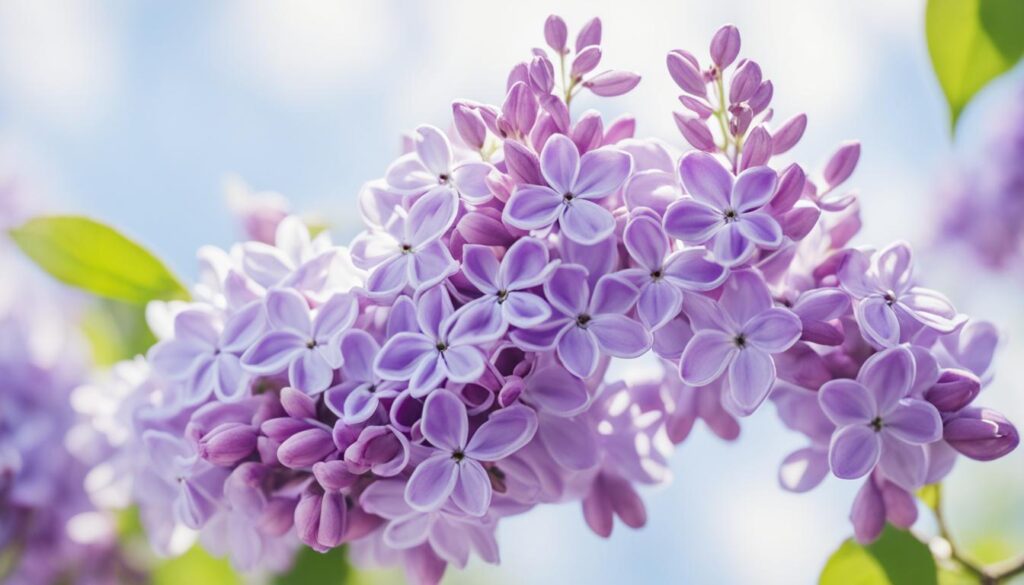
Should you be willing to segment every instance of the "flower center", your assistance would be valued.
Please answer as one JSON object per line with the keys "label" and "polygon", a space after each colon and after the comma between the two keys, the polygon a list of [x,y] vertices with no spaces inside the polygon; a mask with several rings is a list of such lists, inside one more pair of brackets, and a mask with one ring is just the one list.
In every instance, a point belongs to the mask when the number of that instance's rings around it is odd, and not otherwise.
{"label": "flower center", "polygon": [[376,392],[377,388],[377,384],[372,384],[367,387],[367,391],[372,394]]}
{"label": "flower center", "polygon": [[568,192],[563,195],[563,203],[567,204],[571,203],[575,196],[572,192]]}
{"label": "flower center", "polygon": [[463,451],[459,450],[452,452],[452,459],[457,462],[461,462],[464,458],[465,460],[465,455]]}
{"label": "flower center", "polygon": [[402,254],[408,254],[412,253],[413,249],[412,245],[403,243],[402,245],[401,243],[400,249]]}
{"label": "flower center", "polygon": [[747,345],[747,339],[745,334],[741,333],[736,335],[734,339],[734,343],[738,349],[744,349]]}
{"label": "flower center", "polygon": [[439,352],[444,352],[449,347],[446,343],[442,341],[438,341],[435,346],[436,350]]}
{"label": "flower center", "polygon": [[498,301],[497,301],[499,304],[504,302],[508,297],[509,292],[506,290],[499,290],[497,293],[497,297]]}
{"label": "flower center", "polygon": [[313,349],[317,346],[317,342],[315,339],[311,339],[307,341],[305,345],[306,345],[307,349]]}
{"label": "flower center", "polygon": [[653,280],[658,280],[662,278],[663,277],[663,273],[661,269],[658,269],[651,272],[650,275]]}
{"label": "flower center", "polygon": [[439,184],[443,184],[441,185],[447,184],[450,179],[450,177],[447,173],[443,173],[438,176],[438,180]]}
{"label": "flower center", "polygon": [[723,212],[723,216],[726,223],[729,223],[737,221],[740,215],[734,210],[730,208],[731,209],[727,209]]}
{"label": "flower center", "polygon": [[897,299],[895,293],[892,290],[886,291],[883,297],[888,306],[894,305]]}
{"label": "flower center", "polygon": [[586,314],[580,314],[576,320],[577,326],[582,328],[586,328],[587,324],[591,321],[591,317]]}
{"label": "flower center", "polygon": [[881,417],[876,417],[868,424],[875,432],[879,432],[882,430],[883,424]]}

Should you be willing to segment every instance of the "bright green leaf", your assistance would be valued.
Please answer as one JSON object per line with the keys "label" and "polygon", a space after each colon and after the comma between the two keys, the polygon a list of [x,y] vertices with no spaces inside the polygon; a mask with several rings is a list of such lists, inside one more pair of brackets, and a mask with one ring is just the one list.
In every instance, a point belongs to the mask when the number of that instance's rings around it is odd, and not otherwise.
{"label": "bright green leaf", "polygon": [[926,32],[928,47],[934,69],[950,106],[951,122],[954,127],[961,112],[974,95],[990,81],[1011,68],[1024,54],[1024,3],[1020,0],[928,0],[926,12]]}
{"label": "bright green leaf", "polygon": [[149,301],[188,298],[188,293],[184,287],[162,262],[141,246],[110,227],[90,219],[78,216],[47,216],[35,218],[10,231],[11,236],[23,251],[42,268],[58,280],[100,296],[131,303],[145,303]]}
{"label": "bright green leaf", "polygon": [[153,585],[215,584],[220,585],[241,585],[242,579],[231,567],[227,559],[214,558],[197,545],[181,556],[161,562],[153,570],[151,574],[151,581]]}
{"label": "bright green leaf", "polygon": [[908,532],[887,525],[881,537],[870,545],[862,546],[851,539],[844,542],[828,561],[819,579],[819,585],[937,585],[938,580],[936,564],[927,546]]}
{"label": "bright green leaf", "polygon": [[303,546],[298,553],[294,565],[290,571],[277,577],[273,585],[305,585],[314,583],[318,585],[343,585],[347,583],[350,571],[344,548],[336,548],[322,554]]}
{"label": "bright green leaf", "polygon": [[119,361],[132,358],[137,355],[144,354],[156,341],[146,322],[144,307],[105,299],[101,299],[83,315],[82,328],[92,350],[94,363],[101,366],[109,366]]}

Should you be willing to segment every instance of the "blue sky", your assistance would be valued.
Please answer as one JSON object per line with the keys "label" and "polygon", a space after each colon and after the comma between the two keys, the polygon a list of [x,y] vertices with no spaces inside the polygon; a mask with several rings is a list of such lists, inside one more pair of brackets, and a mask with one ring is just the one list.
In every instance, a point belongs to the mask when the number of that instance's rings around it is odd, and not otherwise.
{"label": "blue sky", "polygon": [[[953,156],[944,102],[930,71],[923,33],[923,2],[786,0],[782,2],[724,1],[510,3],[506,5],[445,1],[417,4],[396,2],[346,3],[248,1],[152,3],[12,0],[0,4],[0,177],[13,176],[51,209],[83,212],[116,225],[144,242],[187,278],[195,274],[194,252],[202,244],[228,245],[239,236],[220,189],[225,172],[237,173],[257,189],[281,191],[299,212],[318,212],[333,223],[337,241],[348,240],[358,221],[353,201],[361,183],[379,176],[397,152],[400,134],[420,123],[446,124],[452,98],[500,101],[507,69],[541,41],[544,16],[556,9],[575,28],[594,14],[605,19],[605,63],[642,72],[645,81],[631,95],[599,103],[609,118],[626,110],[638,115],[640,133],[680,143],[670,119],[676,93],[664,69],[664,52],[684,47],[702,56],[716,27],[730,21],[741,27],[745,55],[758,60],[775,87],[777,117],[808,112],[809,129],[792,158],[817,171],[840,141],[856,138],[863,142],[863,158],[853,181],[863,195],[864,231],[859,243],[907,239],[919,249],[933,284],[946,286],[960,308],[1003,319],[1007,329],[1024,338],[1018,283],[982,275],[971,288],[945,258],[926,253],[937,171]],[[575,506],[537,510],[502,527],[504,563],[500,569],[484,568],[452,581],[622,583],[716,582],[811,583],[828,553],[849,533],[846,517],[855,486],[833,479],[811,494],[793,497],[775,487],[775,466],[801,439],[785,431],[767,408],[748,421],[739,443],[726,445],[701,430],[674,456],[674,484],[648,494],[650,525],[639,533],[618,528],[609,542],[589,534]],[[1024,487],[1024,466],[1019,455],[984,468],[964,462],[953,476],[951,497],[968,500],[952,514],[954,528],[978,525],[976,501],[1000,481]],[[1024,419],[1024,398],[1012,382],[1024,369],[1004,358],[1023,349],[1019,340],[1008,345],[1002,363],[1007,368],[986,402]],[[981,116],[975,107],[964,119],[966,136]],[[1016,526],[1018,544],[1024,540],[1024,527]]]}

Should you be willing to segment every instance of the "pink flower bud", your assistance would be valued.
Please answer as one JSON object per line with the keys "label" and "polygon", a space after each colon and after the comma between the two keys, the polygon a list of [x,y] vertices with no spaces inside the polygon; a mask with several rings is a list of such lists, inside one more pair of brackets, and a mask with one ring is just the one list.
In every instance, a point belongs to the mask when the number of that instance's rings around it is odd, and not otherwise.
{"label": "pink flower bud", "polygon": [[755,115],[760,113],[766,109],[770,103],[773,96],[773,84],[769,79],[761,82],[754,94],[748,101],[748,104]]}
{"label": "pink flower bud", "polygon": [[807,120],[806,114],[801,113],[791,118],[785,122],[778,128],[773,136],[772,146],[774,155],[778,155],[786,152],[792,148],[801,138],[806,128]]}
{"label": "pink flower bud", "polygon": [[758,126],[749,133],[742,149],[740,170],[745,170],[749,168],[766,164],[770,158],[772,153],[772,140],[770,136],[763,126]]}
{"label": "pink flower bud", "polygon": [[706,86],[703,77],[697,66],[678,51],[672,51],[667,54],[666,61],[669,73],[677,85],[684,91],[692,95],[703,97],[707,95]]}
{"label": "pink flower bud", "polygon": [[453,116],[455,128],[464,142],[470,147],[478,150],[483,147],[486,139],[487,129],[482,117],[478,111],[462,103],[457,102],[453,104]]}
{"label": "pink flower bud", "polygon": [[292,469],[298,469],[310,467],[314,463],[322,460],[328,455],[335,451],[335,446],[330,432],[318,427],[314,427],[295,434],[283,442],[278,449],[277,456],[281,464]]}
{"label": "pink flower bud", "polygon": [[705,120],[711,116],[714,110],[706,100],[700,98],[682,95],[678,98],[684,107],[696,114],[700,119]]}
{"label": "pink flower bud", "polygon": [[731,80],[729,95],[729,99],[730,103],[737,104],[749,100],[755,93],[761,84],[762,78],[761,70],[759,66],[755,61],[745,60],[737,68]]}
{"label": "pink flower bud", "polygon": [[257,442],[257,429],[250,425],[242,423],[226,423],[215,428],[198,442],[198,454],[204,459],[215,465],[229,467],[248,457],[255,451]]}
{"label": "pink flower bud", "polygon": [[622,140],[633,138],[635,134],[636,126],[636,122],[635,118],[629,115],[623,115],[612,122],[606,130],[603,142],[605,145],[617,143]]}
{"label": "pink flower bud", "polygon": [[971,403],[981,390],[981,383],[977,376],[965,370],[952,369],[943,370],[937,382],[925,392],[924,398],[935,406],[941,412],[957,412]]}
{"label": "pink flower bud", "polygon": [[596,46],[591,46],[578,53],[572,62],[570,72],[571,77],[575,78],[579,78],[593,70],[599,64],[602,57],[602,53],[600,48]]}
{"label": "pink flower bud", "polygon": [[545,57],[538,57],[534,58],[529,67],[530,81],[534,90],[542,94],[550,94],[554,88],[554,71],[552,63]]}
{"label": "pink flower bud", "polygon": [[577,35],[575,49],[578,54],[586,47],[598,45],[601,43],[602,27],[600,19],[596,17],[589,21],[582,27]]}
{"label": "pink flower bud", "polygon": [[805,174],[800,166],[794,163],[785,169],[781,174],[776,192],[771,202],[771,207],[774,212],[785,212],[792,208],[802,195],[806,179]]}
{"label": "pink flower bud", "polygon": [[736,58],[739,52],[741,43],[738,29],[733,25],[725,25],[716,32],[711,42],[710,49],[711,58],[719,69],[723,69],[729,66]]}
{"label": "pink flower bud", "polygon": [[600,73],[582,84],[596,95],[604,97],[612,97],[624,94],[632,90],[640,82],[641,78],[638,74],[626,71],[618,70],[611,70]]}
{"label": "pink flower bud", "polygon": [[854,171],[859,160],[860,152],[860,142],[852,141],[843,144],[833,155],[827,164],[824,173],[825,182],[830,187],[834,187],[846,181]]}
{"label": "pink flower bud", "polygon": [[574,128],[570,136],[581,154],[600,146],[603,138],[603,123],[600,114],[595,111],[591,110],[586,112],[582,115]]}
{"label": "pink flower bud", "polygon": [[557,53],[561,54],[566,51],[567,32],[567,28],[566,24],[562,18],[556,15],[550,15],[545,22],[544,31],[545,40],[549,47]]}
{"label": "pink flower bud", "polygon": [[717,149],[713,136],[705,123],[698,118],[679,113],[673,113],[674,119],[679,130],[688,143],[697,149],[707,152],[713,152]]}

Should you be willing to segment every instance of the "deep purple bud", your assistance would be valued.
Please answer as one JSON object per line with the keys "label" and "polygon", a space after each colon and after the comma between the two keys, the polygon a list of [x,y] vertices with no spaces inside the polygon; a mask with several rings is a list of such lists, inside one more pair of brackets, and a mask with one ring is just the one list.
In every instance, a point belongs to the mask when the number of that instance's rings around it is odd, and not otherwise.
{"label": "deep purple bud", "polygon": [[707,152],[714,152],[717,148],[715,144],[714,138],[704,121],[698,118],[686,115],[675,111],[673,114],[677,127],[683,136],[694,148]]}
{"label": "deep purple bud", "polygon": [[772,146],[774,155],[778,155],[788,151],[800,140],[806,128],[807,120],[806,114],[801,113],[789,119],[778,128],[773,136]]}
{"label": "deep purple bud", "polygon": [[678,98],[684,107],[696,114],[700,119],[705,120],[711,116],[714,111],[710,104],[706,100],[685,95],[682,95]]}
{"label": "deep purple bud", "polygon": [[283,442],[292,436],[298,433],[313,427],[311,423],[304,420],[288,417],[280,417],[265,421],[261,424],[260,429],[262,433],[272,440],[278,443]]}
{"label": "deep purple bud", "polygon": [[827,164],[824,173],[824,177],[826,182],[829,187],[835,187],[848,179],[855,169],[859,160],[860,152],[860,143],[856,141],[851,141],[843,144],[833,155]]}
{"label": "deep purple bud", "polygon": [[733,25],[725,25],[716,32],[711,42],[710,49],[711,58],[719,69],[723,69],[727,67],[735,60],[739,53],[740,47],[740,35],[738,29]]}
{"label": "deep purple bud", "polygon": [[755,93],[761,84],[762,78],[761,70],[759,66],[756,62],[748,60],[744,60],[735,71],[730,85],[729,98],[730,103],[735,104],[749,100]]}
{"label": "deep purple bud", "polygon": [[550,94],[554,88],[554,71],[552,63],[545,57],[535,57],[531,63],[529,69],[531,84],[534,90],[541,94]]}
{"label": "deep purple bud", "polygon": [[353,443],[345,450],[344,457],[346,463],[353,472],[360,473],[371,471],[377,476],[386,477],[395,476],[402,472],[408,463],[410,455],[408,442],[405,436],[388,426],[370,426],[363,429],[357,441]]}
{"label": "deep purple bud", "polygon": [[881,534],[884,528],[886,520],[885,504],[881,492],[876,484],[873,476],[869,476],[855,497],[851,511],[850,518],[853,525],[856,540],[862,544],[868,544],[875,541]]}
{"label": "deep purple bud", "polygon": [[312,419],[316,418],[316,400],[310,396],[300,391],[293,388],[289,387],[282,389],[280,397],[282,406],[287,414],[294,418],[305,418]]}
{"label": "deep purple bud", "polygon": [[592,46],[586,48],[573,59],[570,70],[570,74],[572,78],[579,78],[596,68],[602,57],[602,53],[600,48],[596,46]]}
{"label": "deep purple bud", "polygon": [[315,550],[324,552],[341,544],[346,530],[347,508],[344,496],[339,492],[331,492],[320,494],[310,490],[303,494],[295,510],[294,522],[300,540]]}
{"label": "deep purple bud", "polygon": [[598,45],[601,43],[602,29],[602,25],[600,19],[596,17],[586,23],[580,30],[576,39],[575,49],[578,54],[586,47]]}
{"label": "deep purple bud", "polygon": [[277,456],[281,464],[287,467],[295,469],[307,468],[335,451],[335,445],[331,433],[324,429],[317,427],[313,427],[295,434],[283,442],[278,449]]}
{"label": "deep purple bud", "polygon": [[593,110],[586,112],[580,117],[571,134],[571,138],[576,145],[581,154],[598,147],[602,144],[603,136],[603,122],[599,113]]}
{"label": "deep purple bud", "polygon": [[753,113],[749,106],[744,104],[731,107],[730,110],[732,116],[729,122],[729,131],[734,136],[739,136],[745,133],[751,124],[753,117]]}
{"label": "deep purple bud", "polygon": [[297,502],[294,498],[274,497],[269,500],[264,508],[258,524],[260,531],[270,536],[281,536],[287,533],[292,527],[294,523],[295,510]]}
{"label": "deep purple bud", "polygon": [[918,515],[916,502],[913,496],[907,491],[890,481],[883,481],[880,490],[885,509],[886,519],[892,524],[901,528],[907,529],[916,522]]}
{"label": "deep purple bud", "polygon": [[979,461],[990,461],[1001,457],[1013,451],[1019,443],[1019,435],[1017,429],[1001,413],[985,408],[967,408],[945,423],[943,437],[954,449],[966,456]]}
{"label": "deep purple bud", "polygon": [[258,433],[255,427],[242,423],[225,423],[215,428],[201,439],[198,444],[198,450],[199,456],[215,465],[227,467],[235,464],[251,455],[256,449]]}
{"label": "deep purple bud", "polygon": [[748,104],[755,115],[760,113],[766,109],[770,103],[773,96],[773,83],[769,80],[765,80],[760,84],[752,97],[748,100]]}
{"label": "deep purple bud", "polygon": [[528,66],[524,61],[516,64],[510,72],[507,79],[506,86],[506,92],[510,90],[516,83],[529,83],[529,75]]}
{"label": "deep purple bud", "polygon": [[478,150],[483,147],[486,139],[487,129],[482,117],[480,113],[475,109],[470,107],[463,103],[455,102],[453,105],[453,115],[455,128],[464,142],[469,146]]}
{"label": "deep purple bud", "polygon": [[692,95],[702,97],[706,96],[706,85],[702,75],[697,66],[678,51],[672,51],[667,54],[666,61],[669,73],[677,85],[684,91]]}
{"label": "deep purple bud", "polygon": [[[785,212],[792,208],[794,204],[798,201],[803,192],[806,179],[805,174],[801,167],[794,163],[785,169],[780,175],[777,190],[771,202],[771,209],[778,212]],[[775,143],[773,139],[773,147]]]}
{"label": "deep purple bud", "polygon": [[504,146],[505,161],[509,172],[517,182],[532,184],[545,184],[540,168],[538,156],[521,144],[513,141],[505,141]]}
{"label": "deep purple bud", "polygon": [[610,70],[598,74],[582,84],[596,95],[604,97],[612,97],[621,95],[630,91],[637,86],[641,79],[640,75],[631,72],[619,70]]}
{"label": "deep purple bud", "polygon": [[740,170],[745,170],[752,167],[761,166],[767,163],[771,156],[772,152],[772,138],[763,126],[758,126],[751,131],[743,145],[741,159]]}
{"label": "deep purple bud", "polygon": [[312,468],[313,473],[319,484],[327,491],[336,491],[346,489],[351,486],[358,480],[358,476],[350,472],[346,463],[340,460],[332,460],[334,461],[319,462],[315,463]]}
{"label": "deep purple bud", "polygon": [[614,144],[622,140],[633,138],[636,130],[636,119],[630,115],[623,115],[612,122],[604,133],[604,145]]}
{"label": "deep purple bud", "polygon": [[557,53],[561,54],[566,51],[567,33],[567,28],[566,24],[562,18],[556,15],[551,15],[545,20],[544,32],[545,40],[549,47]]}
{"label": "deep purple bud", "polygon": [[503,117],[510,122],[515,130],[522,135],[527,134],[536,120],[538,108],[536,99],[526,83],[518,82],[509,90],[502,108]]}
{"label": "deep purple bud", "polygon": [[942,371],[938,380],[932,387],[925,392],[924,398],[935,406],[941,412],[956,412],[969,405],[980,392],[981,388],[980,380],[970,371],[956,369],[948,369]]}

